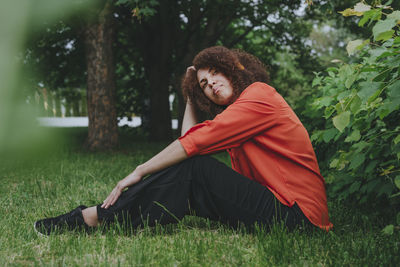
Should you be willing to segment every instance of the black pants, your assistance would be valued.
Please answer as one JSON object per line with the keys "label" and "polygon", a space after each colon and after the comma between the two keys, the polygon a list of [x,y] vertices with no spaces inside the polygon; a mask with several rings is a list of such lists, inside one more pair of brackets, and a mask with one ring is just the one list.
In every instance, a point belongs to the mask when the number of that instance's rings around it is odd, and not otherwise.
{"label": "black pants", "polygon": [[202,217],[220,221],[234,227],[243,224],[250,228],[256,223],[269,226],[276,222],[282,222],[290,229],[298,225],[312,228],[311,224],[296,204],[292,208],[281,204],[267,188],[243,176],[212,157],[206,156],[198,156],[186,160],[152,175],[129,188],[123,192],[115,204],[107,209],[102,208],[98,204],[97,209],[99,221],[109,223],[117,220],[123,224],[127,223],[135,228],[146,224],[153,227],[156,223],[163,224],[176,223],[186,215],[193,214]]}

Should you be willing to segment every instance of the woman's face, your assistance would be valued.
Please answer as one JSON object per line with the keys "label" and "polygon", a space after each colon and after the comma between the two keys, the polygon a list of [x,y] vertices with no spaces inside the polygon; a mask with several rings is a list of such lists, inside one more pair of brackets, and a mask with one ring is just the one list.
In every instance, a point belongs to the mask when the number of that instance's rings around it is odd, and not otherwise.
{"label": "woman's face", "polygon": [[206,68],[197,70],[197,77],[199,84],[207,98],[213,102],[218,105],[225,106],[231,104],[233,101],[233,89],[229,80],[221,73],[212,68],[207,69]]}

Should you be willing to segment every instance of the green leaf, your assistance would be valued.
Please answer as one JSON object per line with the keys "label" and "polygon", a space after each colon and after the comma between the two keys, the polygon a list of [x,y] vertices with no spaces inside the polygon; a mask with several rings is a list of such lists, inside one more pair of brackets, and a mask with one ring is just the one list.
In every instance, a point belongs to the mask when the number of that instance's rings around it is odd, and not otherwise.
{"label": "green leaf", "polygon": [[321,98],[320,97],[319,102],[321,106],[325,106],[326,107],[330,105],[332,101],[332,97],[326,96]]}
{"label": "green leaf", "polygon": [[123,5],[129,2],[131,0],[117,0],[116,3],[118,5]]}
{"label": "green leaf", "polygon": [[381,84],[382,83],[376,82],[366,81],[360,83],[360,91],[358,92],[358,96],[361,98],[362,102],[366,102],[379,88]]}
{"label": "green leaf", "polygon": [[397,225],[399,225],[400,227],[400,212],[398,212],[396,217],[396,221]]}
{"label": "green leaf", "polygon": [[384,34],[392,30],[392,29],[397,23],[395,19],[391,18],[388,18],[382,21],[378,21],[375,25],[372,30],[373,32],[374,40],[382,40],[384,39],[379,39],[381,34]]}
{"label": "green leaf", "polygon": [[374,82],[382,82],[386,79],[391,77],[391,72],[393,68],[387,67],[386,67],[371,80]]}
{"label": "green leaf", "polygon": [[387,7],[391,5],[393,1],[394,0],[388,0],[388,1],[381,5],[380,7]]}
{"label": "green leaf", "polygon": [[328,71],[328,75],[333,78],[335,77],[335,73],[331,71]]}
{"label": "green leaf", "polygon": [[354,72],[354,68],[350,65],[346,64],[342,66],[341,66],[339,70],[338,75],[340,79],[340,80],[344,82],[347,78],[349,76],[353,74]]}
{"label": "green leaf", "polygon": [[323,138],[324,142],[327,143],[334,138],[337,132],[337,129],[335,128],[331,128],[331,129],[324,131]]}
{"label": "green leaf", "polygon": [[360,188],[361,182],[359,181],[354,182],[348,189],[350,193],[353,193],[359,190]]}
{"label": "green leaf", "polygon": [[322,78],[324,77],[320,77],[318,76],[316,77],[315,77],[312,83],[312,87],[314,87],[321,84]]}
{"label": "green leaf", "polygon": [[389,110],[391,112],[395,110],[399,109],[400,103],[400,98],[391,98],[389,104],[386,105],[386,106]]}
{"label": "green leaf", "polygon": [[359,167],[363,162],[364,164],[365,159],[365,155],[362,153],[355,153],[357,154],[353,155],[349,168],[351,169],[355,169]]}
{"label": "green leaf", "polygon": [[[394,43],[394,39],[391,39],[387,41],[382,44],[382,46],[388,48],[392,47]],[[398,54],[394,52],[390,53],[389,51],[388,56],[394,55]]]}
{"label": "green leaf", "polygon": [[369,173],[373,171],[378,163],[378,161],[376,160],[372,160],[374,161],[370,161],[365,169],[365,173]]}
{"label": "green leaf", "polygon": [[398,135],[397,136],[394,140],[394,143],[397,144],[400,142],[400,134]]}
{"label": "green leaf", "polygon": [[354,55],[356,51],[360,49],[357,48],[362,45],[364,41],[362,39],[359,39],[351,41],[347,44],[346,49],[349,56]]}
{"label": "green leaf", "polygon": [[348,142],[359,141],[361,137],[360,132],[360,131],[356,129],[356,130],[353,131],[345,140],[345,142]]}
{"label": "green leaf", "polygon": [[350,113],[349,111],[345,111],[341,113],[333,118],[333,123],[336,128],[341,132],[343,132],[344,128],[349,124],[350,120]]}
{"label": "green leaf", "polygon": [[324,112],[324,118],[326,119],[330,118],[333,113],[334,113],[335,109],[333,106],[330,106],[326,108]]}
{"label": "green leaf", "polygon": [[346,79],[345,84],[346,88],[347,88],[349,89],[356,79],[357,77],[356,75],[352,75],[350,76]]}
{"label": "green leaf", "polygon": [[353,9],[349,8],[345,9],[344,11],[340,11],[337,13],[341,13],[341,14],[346,17],[351,16],[362,16],[363,14],[363,12],[358,12]]}
{"label": "green leaf", "polygon": [[336,110],[338,114],[342,113],[343,111],[343,107],[341,102],[340,102],[336,104],[335,107]]}
{"label": "green leaf", "polygon": [[371,10],[371,6],[368,5],[361,2],[357,3],[354,7],[354,11],[359,12],[365,12]]}
{"label": "green leaf", "polygon": [[382,120],[383,119],[392,112],[391,111],[391,110],[383,106],[379,108],[378,107],[377,113],[379,114],[379,118]]}
{"label": "green leaf", "polygon": [[390,30],[379,34],[376,38],[376,41],[384,41],[388,40],[393,37],[393,36],[395,32],[394,30]]}
{"label": "green leaf", "polygon": [[362,102],[359,96],[357,94],[353,99],[350,105],[350,109],[353,114],[357,114],[360,109],[361,103],[362,105]]}
{"label": "green leaf", "polygon": [[369,193],[374,191],[379,183],[379,180],[374,179],[374,180],[369,181],[366,186],[366,191]]}
{"label": "green leaf", "polygon": [[340,100],[338,101],[346,99],[347,97],[351,95],[352,92],[349,90],[345,90],[347,91],[342,92],[337,96],[337,100]]}
{"label": "green leaf", "polygon": [[326,69],[328,70],[326,71],[336,73],[338,72],[338,68],[334,67],[330,67]]}
{"label": "green leaf", "polygon": [[397,10],[393,12],[386,17],[388,18],[396,20],[400,20],[400,11]]}
{"label": "green leaf", "polygon": [[387,87],[388,94],[390,98],[399,98],[400,96],[400,80],[398,80],[392,84],[391,85]]}
{"label": "green leaf", "polygon": [[364,12],[363,16],[359,22],[358,26],[362,27],[366,24],[365,23],[371,20],[371,21],[379,19],[381,15],[381,10],[377,9],[374,9]]}
{"label": "green leaf", "polygon": [[378,47],[378,48],[373,49],[369,51],[370,55],[371,55],[370,59],[374,61],[385,52],[387,51],[387,49],[382,47]]}
{"label": "green leaf", "polygon": [[312,133],[310,140],[311,138],[311,142],[313,142],[319,140],[321,135],[323,134],[323,131],[318,130],[318,131],[313,132],[313,135]]}
{"label": "green leaf", "polygon": [[377,196],[383,195],[383,194],[387,196],[388,196],[392,193],[394,188],[393,185],[394,184],[386,183],[384,184],[379,188]]}
{"label": "green leaf", "polygon": [[390,224],[392,225],[387,225],[382,231],[383,234],[388,235],[393,235],[394,231],[394,225]]}
{"label": "green leaf", "polygon": [[329,167],[332,168],[337,168],[338,164],[339,164],[339,160],[337,159],[333,159],[330,163]]}
{"label": "green leaf", "polygon": [[390,198],[392,198],[400,196],[400,192],[399,192],[397,193],[396,193],[390,196]]}
{"label": "green leaf", "polygon": [[394,182],[397,188],[400,189],[400,175],[397,175],[394,180]]}
{"label": "green leaf", "polygon": [[382,98],[378,98],[379,94],[380,96],[381,91],[379,90],[377,90],[373,95],[368,98],[367,103],[371,104],[372,103],[374,102],[375,104],[381,102],[382,100]]}
{"label": "green leaf", "polygon": [[371,145],[370,144],[370,143],[364,141],[360,141],[360,142],[354,144],[352,147],[356,149],[355,152],[357,152],[357,153],[362,151],[365,148]]}

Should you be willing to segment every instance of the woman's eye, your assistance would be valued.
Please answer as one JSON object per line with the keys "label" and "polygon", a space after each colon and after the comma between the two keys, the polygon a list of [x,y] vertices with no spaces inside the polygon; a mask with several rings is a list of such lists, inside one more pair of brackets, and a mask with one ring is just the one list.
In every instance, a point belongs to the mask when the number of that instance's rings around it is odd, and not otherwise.
{"label": "woman's eye", "polygon": [[213,75],[215,75],[219,72],[216,70],[215,70],[213,71]]}

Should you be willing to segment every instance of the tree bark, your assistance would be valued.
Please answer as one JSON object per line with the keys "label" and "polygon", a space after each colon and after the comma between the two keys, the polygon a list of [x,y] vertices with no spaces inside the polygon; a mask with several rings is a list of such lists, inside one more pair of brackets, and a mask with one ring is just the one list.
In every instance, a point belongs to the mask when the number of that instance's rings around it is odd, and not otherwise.
{"label": "tree bark", "polygon": [[141,34],[142,38],[138,40],[144,59],[146,75],[149,80],[150,88],[150,119],[149,123],[150,129],[150,139],[153,141],[170,141],[172,137],[171,116],[169,102],[169,91],[170,77],[172,69],[171,62],[173,51],[175,26],[180,25],[175,21],[178,18],[175,1],[160,1],[156,16],[152,17],[149,21],[142,24],[142,30]]}
{"label": "tree bark", "polygon": [[162,73],[167,71],[164,69],[157,71],[152,69],[149,74],[151,78],[152,82],[150,86],[150,104],[151,102],[150,111],[150,136],[151,140],[156,141],[170,141],[172,137],[171,117],[169,101],[169,92],[168,88],[169,82],[169,73]]}
{"label": "tree bark", "polygon": [[112,5],[111,1],[107,1],[95,20],[87,25],[84,31],[87,67],[87,105],[89,121],[87,144],[89,150],[105,150],[114,148],[118,142],[118,136],[117,119],[115,103],[115,68],[112,47],[114,36],[112,9]]}

